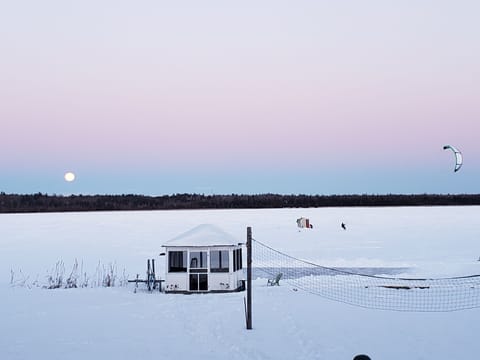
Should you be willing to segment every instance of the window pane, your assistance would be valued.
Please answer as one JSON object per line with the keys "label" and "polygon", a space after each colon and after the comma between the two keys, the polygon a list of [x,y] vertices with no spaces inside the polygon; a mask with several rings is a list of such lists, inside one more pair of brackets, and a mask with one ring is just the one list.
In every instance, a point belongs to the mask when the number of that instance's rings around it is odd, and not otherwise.
{"label": "window pane", "polygon": [[168,254],[169,272],[186,272],[187,270],[187,256],[186,251],[170,251]]}
{"label": "window pane", "polygon": [[235,267],[234,271],[237,271],[240,267],[239,255],[239,251],[237,248],[234,252],[235,263]]}
{"label": "window pane", "polygon": [[213,269],[211,270],[220,268],[220,252],[218,251],[211,251],[210,254],[210,268]]}
{"label": "window pane", "polygon": [[234,250],[234,255],[233,253],[234,259],[234,271],[239,271],[237,270],[241,269],[241,249],[238,249]]}
{"label": "window pane", "polygon": [[225,251],[227,250],[223,251],[220,251],[220,260],[221,258],[220,268],[227,271],[229,270],[229,251]]}
{"label": "window pane", "polygon": [[229,270],[229,251],[225,250],[220,251],[216,250],[217,251],[211,251],[210,254],[210,271],[213,272],[228,272]]}
{"label": "window pane", "polygon": [[207,253],[205,252],[191,252],[190,255],[190,268],[207,268],[207,263],[206,259],[207,257]]}
{"label": "window pane", "polygon": [[189,277],[189,279],[190,291],[198,291],[198,275],[196,274],[191,274]]}
{"label": "window pane", "polygon": [[208,290],[208,275],[206,274],[200,274],[198,275],[199,279],[199,290],[206,291]]}

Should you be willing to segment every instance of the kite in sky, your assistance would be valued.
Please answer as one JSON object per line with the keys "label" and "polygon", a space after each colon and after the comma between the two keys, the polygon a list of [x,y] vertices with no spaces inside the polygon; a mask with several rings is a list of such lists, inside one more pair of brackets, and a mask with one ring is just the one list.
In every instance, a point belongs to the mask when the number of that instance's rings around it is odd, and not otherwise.
{"label": "kite in sky", "polygon": [[449,149],[450,150],[454,153],[455,157],[455,165],[454,172],[457,172],[461,167],[463,163],[463,156],[461,152],[453,146],[450,145],[446,145],[442,147],[445,150]]}

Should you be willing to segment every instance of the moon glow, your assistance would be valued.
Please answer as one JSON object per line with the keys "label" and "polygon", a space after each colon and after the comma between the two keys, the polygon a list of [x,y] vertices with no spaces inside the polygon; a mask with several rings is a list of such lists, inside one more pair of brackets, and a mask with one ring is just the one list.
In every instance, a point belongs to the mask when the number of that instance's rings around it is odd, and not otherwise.
{"label": "moon glow", "polygon": [[65,181],[68,182],[73,182],[75,179],[75,174],[72,172],[66,172],[64,176]]}

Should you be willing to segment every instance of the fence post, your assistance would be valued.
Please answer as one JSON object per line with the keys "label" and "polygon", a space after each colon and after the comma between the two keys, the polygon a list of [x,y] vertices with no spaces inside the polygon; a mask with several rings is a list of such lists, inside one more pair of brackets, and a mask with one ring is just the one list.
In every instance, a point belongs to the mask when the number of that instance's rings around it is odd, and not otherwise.
{"label": "fence post", "polygon": [[252,231],[251,227],[247,227],[247,240],[246,244],[247,250],[247,329],[252,329],[252,242],[251,244],[252,238]]}

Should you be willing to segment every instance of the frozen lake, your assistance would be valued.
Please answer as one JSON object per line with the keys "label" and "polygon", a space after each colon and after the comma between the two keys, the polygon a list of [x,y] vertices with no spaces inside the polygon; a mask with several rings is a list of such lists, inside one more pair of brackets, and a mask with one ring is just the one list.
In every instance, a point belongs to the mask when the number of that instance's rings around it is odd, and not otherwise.
{"label": "frozen lake", "polygon": [[[409,207],[387,208],[323,208],[301,209],[229,210],[61,213],[33,214],[0,214],[1,242],[2,250],[0,254],[0,282],[9,280],[11,269],[22,271],[32,276],[41,276],[59,260],[63,260],[67,266],[77,259],[84,262],[86,267],[92,268],[100,261],[104,263],[116,262],[119,268],[125,268],[129,274],[144,273],[146,258],[164,259],[158,257],[164,243],[181,233],[203,223],[215,224],[244,242],[246,238],[246,227],[251,225],[254,238],[282,252],[323,266],[349,268],[409,268],[408,276],[462,276],[480,272],[480,226],[478,222],[480,215],[480,207]],[[298,229],[295,220],[301,216],[308,217],[313,225],[313,229]],[[341,228],[342,221],[346,224],[347,230]]]}
{"label": "frozen lake", "polygon": [[[392,271],[397,275],[439,277],[462,276],[480,273],[480,207],[408,207],[402,208],[342,208],[176,211],[13,214],[0,215],[1,242],[0,263],[0,358],[5,359],[129,359],[151,357],[185,359],[328,359],[351,359],[357,353],[367,353],[374,359],[474,359],[480,351],[476,335],[480,332],[479,309],[441,313],[411,313],[365,309],[333,301],[295,289],[284,282],[278,287],[267,287],[264,279],[254,280],[253,331],[244,330],[243,293],[184,296],[142,292],[133,293],[132,288],[98,288],[50,290],[9,286],[11,270],[42,281],[58,260],[64,261],[67,269],[78,258],[91,273],[98,263],[116,263],[121,272],[123,268],[132,276],[137,273],[144,275],[146,258],[157,258],[161,269],[161,245],[183,232],[203,223],[213,223],[245,242],[247,226],[251,226],[255,239],[289,255],[321,265],[346,269],[375,269],[381,272]],[[295,220],[301,216],[309,217],[314,229],[298,229]],[[346,223],[346,231],[339,225]]]}

